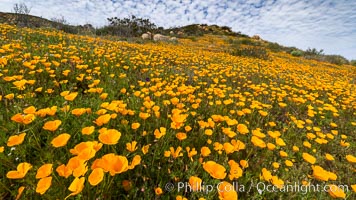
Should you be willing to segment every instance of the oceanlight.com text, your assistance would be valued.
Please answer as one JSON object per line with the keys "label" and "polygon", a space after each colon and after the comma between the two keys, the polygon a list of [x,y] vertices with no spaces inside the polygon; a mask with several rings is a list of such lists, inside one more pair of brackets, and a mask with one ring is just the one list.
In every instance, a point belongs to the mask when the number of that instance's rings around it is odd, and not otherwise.
{"label": "oceanlight.com text", "polygon": [[203,182],[198,183],[194,183],[192,186],[189,182],[179,182],[175,184],[171,183],[167,183],[165,186],[165,190],[168,192],[172,191],[176,189],[179,192],[192,192],[209,193],[214,191],[223,192],[235,191],[241,193],[247,192],[256,191],[261,194],[264,193],[303,193],[301,194],[324,192],[342,190],[345,192],[349,192],[349,185],[330,185],[312,184],[304,185],[297,182],[288,184],[280,185],[275,185],[268,183],[264,182],[252,183],[247,185],[241,184],[237,182],[233,182],[228,185],[220,183],[216,184],[207,184]]}

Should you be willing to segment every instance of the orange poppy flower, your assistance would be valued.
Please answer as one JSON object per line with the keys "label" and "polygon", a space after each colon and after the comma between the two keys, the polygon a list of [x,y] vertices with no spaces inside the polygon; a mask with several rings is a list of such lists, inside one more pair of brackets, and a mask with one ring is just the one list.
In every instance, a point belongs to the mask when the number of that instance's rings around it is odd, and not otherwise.
{"label": "orange poppy flower", "polygon": [[218,189],[219,199],[224,200],[231,200],[235,199],[236,200],[238,199],[238,195],[233,185],[225,181],[222,182],[218,184]]}
{"label": "orange poppy flower", "polygon": [[36,191],[38,193],[42,195],[50,188],[52,182],[52,178],[51,176],[49,177],[41,178],[37,184]]}
{"label": "orange poppy flower", "polygon": [[140,112],[139,115],[140,118],[144,120],[145,120],[151,116],[149,113],[144,113]]}
{"label": "orange poppy flower", "polygon": [[124,172],[128,170],[128,162],[127,158],[123,156],[119,156],[112,153],[104,155],[102,158],[101,158],[96,161],[96,167],[100,167],[101,168],[106,172],[110,172],[110,175],[113,176],[116,174],[119,174]]}
{"label": "orange poppy flower", "polygon": [[61,120],[56,120],[52,121],[49,121],[44,124],[43,129],[54,132],[55,131],[56,131],[61,124],[62,123]]}
{"label": "orange poppy flower", "polygon": [[206,129],[204,132],[205,135],[211,136],[213,133],[214,132],[210,129]]}
{"label": "orange poppy flower", "polygon": [[82,191],[84,187],[85,177],[81,177],[81,178],[76,177],[71,184],[68,189],[72,192],[72,193],[65,198],[66,199],[71,196],[77,195],[78,194]]}
{"label": "orange poppy flower", "polygon": [[10,147],[18,145],[23,143],[24,139],[26,135],[26,133],[20,133],[22,134],[10,136],[7,142],[7,146]]}
{"label": "orange poppy flower", "polygon": [[330,173],[321,167],[316,165],[317,166],[312,166],[313,172],[313,174],[314,178],[315,178],[321,181],[328,181],[330,178]]}
{"label": "orange poppy flower", "polygon": [[198,178],[200,177],[195,176],[191,176],[189,179],[189,184],[191,187],[193,191],[200,191],[202,188],[202,179]]}
{"label": "orange poppy flower", "polygon": [[83,135],[90,135],[94,132],[95,128],[94,126],[90,126],[88,127],[84,127],[81,131]]}
{"label": "orange poppy flower", "polygon": [[346,195],[343,189],[339,187],[336,185],[335,185],[331,184],[333,185],[328,185],[329,190],[328,191],[329,195],[334,198],[343,198],[343,200],[346,196]]}
{"label": "orange poppy flower", "polygon": [[261,139],[255,136],[252,136],[251,139],[251,143],[252,141],[253,145],[261,148],[265,148],[266,147],[266,143]]}
{"label": "orange poppy flower", "polygon": [[32,168],[32,165],[30,163],[24,162],[22,163],[21,163],[17,166],[17,170],[15,171],[9,171],[6,175],[7,178],[12,179],[20,179],[26,176],[27,172]]}
{"label": "orange poppy flower", "polygon": [[138,129],[140,127],[140,123],[132,123],[131,128],[134,130]]}
{"label": "orange poppy flower", "polygon": [[91,173],[88,178],[88,180],[90,184],[90,185],[95,186],[99,184],[103,179],[104,175],[104,172],[102,168],[95,168]]}
{"label": "orange poppy flower", "polygon": [[128,161],[126,157],[124,156],[115,156],[113,160],[110,163],[110,167],[109,172],[111,176],[114,176],[115,174],[119,174],[124,172],[128,170]]}
{"label": "orange poppy flower", "polygon": [[35,115],[33,114],[28,114],[24,116],[23,115],[23,119],[22,123],[26,125],[31,123],[35,118]]}
{"label": "orange poppy flower", "polygon": [[150,146],[150,144],[143,146],[141,149],[143,153],[143,154],[147,154]]}
{"label": "orange poppy flower", "polygon": [[36,112],[36,108],[33,106],[31,106],[26,108],[22,111],[26,114],[35,114]]}
{"label": "orange poppy flower", "polygon": [[156,195],[160,195],[164,192],[163,191],[160,187],[156,187],[158,188],[155,188],[155,191]]}
{"label": "orange poppy flower", "polygon": [[25,186],[21,186],[21,188],[20,186],[17,192],[17,194],[15,200],[19,200],[20,199],[22,194],[25,189]]}
{"label": "orange poppy flower", "polygon": [[356,157],[352,155],[346,155],[346,158],[348,162],[352,163],[356,163]]}
{"label": "orange poppy flower", "polygon": [[210,148],[205,146],[201,148],[201,156],[206,157],[210,155],[211,154],[211,150],[209,149]]}
{"label": "orange poppy flower", "polygon": [[135,155],[129,167],[128,168],[128,169],[132,169],[136,167],[135,166],[139,165],[141,162],[141,156],[140,155],[136,155],[136,157]]}
{"label": "orange poppy flower", "polygon": [[104,144],[111,145],[116,145],[119,140],[121,136],[121,133],[115,129],[106,129],[108,130],[103,129],[102,131],[99,131],[100,133],[98,138],[100,139],[98,140]]}
{"label": "orange poppy flower", "polygon": [[303,153],[302,155],[303,159],[311,164],[315,164],[316,160],[317,159],[313,156],[307,153]]}
{"label": "orange poppy flower", "polygon": [[72,174],[72,170],[71,168],[66,166],[66,165],[63,164],[59,166],[56,168],[56,171],[60,177],[61,176],[67,178]]}
{"label": "orange poppy flower", "polygon": [[23,123],[23,115],[24,114],[19,113],[15,114],[15,115],[11,117],[11,120],[18,123]]}
{"label": "orange poppy flower", "polygon": [[78,117],[79,116],[87,112],[88,111],[84,108],[75,108],[77,109],[73,109],[71,112],[72,114]]}
{"label": "orange poppy flower", "polygon": [[176,134],[177,139],[181,141],[187,138],[187,137],[186,133],[180,132]]}
{"label": "orange poppy flower", "polygon": [[64,99],[68,101],[72,101],[77,97],[78,93],[79,92],[74,92],[69,94],[65,96],[64,95]]}
{"label": "orange poppy flower", "polygon": [[164,127],[160,127],[158,131],[158,129],[155,129],[154,134],[156,139],[158,139],[165,135],[166,133],[166,128]]}
{"label": "orange poppy flower", "polygon": [[137,143],[136,141],[132,141],[131,143],[126,143],[126,149],[131,152],[135,152],[133,151],[137,150],[137,145],[136,147]]}
{"label": "orange poppy flower", "polygon": [[64,133],[59,135],[53,139],[52,140],[51,142],[52,146],[56,148],[61,147],[66,145],[71,136],[72,135],[66,134],[68,133]]}
{"label": "orange poppy flower", "polygon": [[246,125],[244,124],[238,124],[237,127],[238,132],[241,134],[245,135],[245,134],[249,133],[249,131]]}
{"label": "orange poppy flower", "polygon": [[23,192],[25,188],[26,187],[22,186],[18,189],[18,193],[15,199],[15,200],[19,200],[20,199]]}
{"label": "orange poppy flower", "polygon": [[208,161],[205,163],[203,163],[203,167],[205,171],[209,173],[213,178],[218,179],[223,179],[227,176],[225,167],[213,161]]}
{"label": "orange poppy flower", "polygon": [[106,114],[99,116],[94,122],[96,125],[101,126],[108,123],[110,121],[111,117],[111,115],[109,114]]}
{"label": "orange poppy flower", "polygon": [[52,168],[53,164],[45,164],[41,166],[37,171],[37,173],[35,178],[38,179],[44,178],[50,175],[51,174],[53,169]]}

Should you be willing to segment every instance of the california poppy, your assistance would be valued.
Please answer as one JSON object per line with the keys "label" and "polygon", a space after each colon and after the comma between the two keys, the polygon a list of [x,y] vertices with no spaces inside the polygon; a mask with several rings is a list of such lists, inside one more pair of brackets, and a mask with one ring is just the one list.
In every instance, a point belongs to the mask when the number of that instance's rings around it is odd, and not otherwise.
{"label": "california poppy", "polygon": [[346,196],[346,195],[343,189],[337,186],[338,185],[331,184],[333,185],[328,185],[328,189],[329,187],[328,191],[329,195],[334,198],[345,198]]}
{"label": "california poppy", "polygon": [[222,182],[218,184],[218,189],[219,199],[224,200],[231,200],[235,199],[236,200],[238,199],[238,195],[236,190],[235,189],[233,185],[225,181]]}
{"label": "california poppy", "polygon": [[17,196],[16,196],[15,200],[16,200],[20,199],[23,192],[25,188],[26,187],[23,186],[19,187]]}
{"label": "california poppy", "polygon": [[48,176],[52,173],[52,168],[53,164],[52,164],[48,163],[50,164],[45,164],[43,165],[37,170],[36,179],[39,179],[44,178]]}
{"label": "california poppy", "polygon": [[65,96],[64,95],[64,99],[68,101],[72,101],[77,97],[78,93],[79,92],[73,92],[69,94]]}
{"label": "california poppy", "polygon": [[141,162],[141,156],[139,155],[135,155],[134,158],[133,158],[131,163],[128,168],[131,169],[135,168],[135,166],[139,165]]}
{"label": "california poppy", "polygon": [[315,164],[316,160],[317,159],[313,156],[307,153],[303,153],[302,155],[304,160],[310,163],[311,164]]}
{"label": "california poppy", "polygon": [[201,149],[201,156],[206,157],[210,155],[211,154],[211,150],[209,148],[205,146],[204,145]]}
{"label": "california poppy", "polygon": [[135,152],[133,151],[137,150],[137,145],[136,147],[137,143],[136,141],[132,141],[131,143],[126,143],[126,149],[131,152]]}
{"label": "california poppy", "polygon": [[138,129],[140,127],[140,123],[139,123],[135,122],[137,123],[132,123],[131,128],[134,130]]}
{"label": "california poppy", "polygon": [[166,133],[166,128],[164,127],[160,127],[159,129],[155,129],[154,134],[156,139],[158,139],[165,135]]}
{"label": "california poppy", "polygon": [[110,121],[111,117],[111,115],[109,114],[106,114],[99,116],[94,122],[96,125],[101,126],[108,123]]}
{"label": "california poppy", "polygon": [[95,128],[94,126],[88,126],[90,127],[86,127],[82,128],[82,131],[81,131],[83,135],[90,135],[94,132]]}
{"label": "california poppy", "polygon": [[90,184],[90,185],[95,186],[99,184],[103,179],[104,175],[104,172],[102,168],[95,168],[91,173],[88,178],[88,180]]}
{"label": "california poppy", "polygon": [[14,146],[21,144],[22,144],[26,135],[26,133],[20,133],[22,134],[10,136],[7,142],[7,146],[11,147]]}
{"label": "california poppy", "polygon": [[17,170],[15,171],[9,171],[6,175],[7,178],[12,179],[20,179],[26,176],[27,172],[32,168],[32,165],[30,163],[24,162],[22,163],[21,163],[17,166]]}
{"label": "california poppy", "polygon": [[36,192],[42,195],[50,188],[52,181],[52,177],[50,176],[48,177],[42,178],[38,181],[36,189]]}
{"label": "california poppy", "polygon": [[78,194],[82,191],[84,187],[85,177],[81,177],[81,178],[76,177],[71,184],[68,189],[72,192],[72,193],[65,198],[66,199],[71,196],[77,195]]}
{"label": "california poppy", "polygon": [[225,167],[213,161],[208,161],[204,163],[203,162],[203,166],[204,170],[208,172],[213,178],[220,179],[224,179],[226,176],[226,171]]}
{"label": "california poppy", "polygon": [[52,120],[54,121],[49,121],[44,124],[43,129],[50,131],[56,131],[61,124],[62,123],[61,120]]}
{"label": "california poppy", "polygon": [[191,187],[193,191],[198,191],[202,190],[202,179],[198,178],[200,177],[195,176],[191,176],[189,179],[189,184]]}
{"label": "california poppy", "polygon": [[72,173],[72,169],[69,167],[63,164],[61,165],[56,168],[56,172],[57,172],[59,176],[61,176],[65,178],[68,178]]}
{"label": "california poppy", "polygon": [[237,127],[238,132],[241,134],[245,135],[245,134],[249,133],[249,131],[246,125],[244,124],[238,124]]}
{"label": "california poppy", "polygon": [[100,142],[102,142],[104,144],[111,145],[116,145],[121,136],[121,133],[115,129],[108,129],[100,132],[99,137],[98,137]]}
{"label": "california poppy", "polygon": [[70,135],[66,133],[63,133],[59,135],[53,139],[52,140],[51,142],[52,146],[56,148],[61,147],[66,145],[71,136],[72,135]]}

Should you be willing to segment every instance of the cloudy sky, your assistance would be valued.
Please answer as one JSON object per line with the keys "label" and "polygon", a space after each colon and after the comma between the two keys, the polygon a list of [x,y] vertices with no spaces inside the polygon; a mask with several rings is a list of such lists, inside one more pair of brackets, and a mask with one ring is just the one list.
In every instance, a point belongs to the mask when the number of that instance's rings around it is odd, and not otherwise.
{"label": "cloudy sky", "polygon": [[144,18],[148,18],[157,25],[166,28],[198,23],[214,24],[231,27],[233,31],[238,31],[251,36],[256,34],[267,40],[287,46],[294,46],[305,50],[309,47],[323,50],[328,54],[338,54],[350,59],[356,59],[356,0],[233,0],[229,1],[225,0],[216,1],[210,0],[182,0],[178,1],[168,0],[132,0],[126,1],[118,0],[5,0],[0,0],[0,12],[11,12],[14,4],[24,2],[31,8],[30,14],[50,19],[64,17],[69,23],[76,25],[90,23],[97,27],[107,25],[107,17],[126,17],[133,15]]}

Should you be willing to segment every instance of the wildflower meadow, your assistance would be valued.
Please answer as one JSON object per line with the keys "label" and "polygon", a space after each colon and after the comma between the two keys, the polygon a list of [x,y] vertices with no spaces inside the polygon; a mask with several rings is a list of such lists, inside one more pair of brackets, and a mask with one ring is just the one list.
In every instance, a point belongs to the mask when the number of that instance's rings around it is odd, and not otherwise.
{"label": "wildflower meadow", "polygon": [[192,39],[179,37],[178,42],[156,42],[150,41],[130,42],[91,36],[75,35],[49,29],[32,29],[0,24],[0,199],[7,199],[241,199],[330,199],[335,198],[356,199],[356,67],[344,65],[336,65],[295,57],[285,53],[266,50],[267,57],[263,59],[231,54],[231,41],[240,39],[230,36],[206,35]]}

